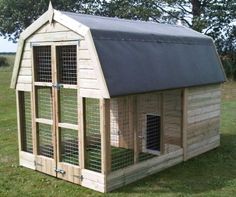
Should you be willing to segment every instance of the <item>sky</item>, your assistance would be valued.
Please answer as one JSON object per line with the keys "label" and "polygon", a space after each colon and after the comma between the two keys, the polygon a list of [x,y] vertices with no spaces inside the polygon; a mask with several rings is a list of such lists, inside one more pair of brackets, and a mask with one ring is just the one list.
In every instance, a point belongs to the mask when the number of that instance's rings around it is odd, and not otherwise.
{"label": "sky", "polygon": [[0,53],[3,52],[16,52],[17,46],[17,44],[15,44],[10,41],[7,40],[9,39],[4,39],[4,37],[0,37]]}

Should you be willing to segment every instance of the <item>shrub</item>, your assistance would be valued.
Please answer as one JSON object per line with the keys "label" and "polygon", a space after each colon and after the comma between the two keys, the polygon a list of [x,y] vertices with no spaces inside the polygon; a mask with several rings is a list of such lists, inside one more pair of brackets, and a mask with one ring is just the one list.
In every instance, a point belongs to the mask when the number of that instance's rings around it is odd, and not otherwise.
{"label": "shrub", "polygon": [[1,57],[0,55],[0,67],[7,66],[8,66],[8,62],[6,57]]}
{"label": "shrub", "polygon": [[222,61],[223,66],[226,74],[227,78],[232,80],[236,80],[236,55],[233,55],[229,57],[230,56],[228,56],[221,59]]}

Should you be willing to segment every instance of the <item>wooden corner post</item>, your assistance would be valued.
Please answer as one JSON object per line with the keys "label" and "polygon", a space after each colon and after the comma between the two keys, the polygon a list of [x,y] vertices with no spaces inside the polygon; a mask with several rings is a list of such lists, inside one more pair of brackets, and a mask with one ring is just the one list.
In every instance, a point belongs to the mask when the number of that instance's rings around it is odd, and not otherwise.
{"label": "wooden corner post", "polygon": [[182,102],[182,140],[183,154],[183,158],[185,162],[187,159],[187,117],[188,119],[187,115],[187,111],[188,97],[188,89],[186,88],[185,87],[183,91]]}
{"label": "wooden corner post", "polygon": [[79,92],[78,94],[79,104],[79,136],[79,161],[80,169],[84,169],[85,167],[85,153],[86,145],[85,141],[86,131],[85,116],[86,111],[85,110],[85,98],[79,96]]}
{"label": "wooden corner post", "polygon": [[101,170],[103,175],[104,173],[105,177],[111,170],[111,155],[110,136],[110,100],[108,99],[100,99],[100,123],[101,141]]}

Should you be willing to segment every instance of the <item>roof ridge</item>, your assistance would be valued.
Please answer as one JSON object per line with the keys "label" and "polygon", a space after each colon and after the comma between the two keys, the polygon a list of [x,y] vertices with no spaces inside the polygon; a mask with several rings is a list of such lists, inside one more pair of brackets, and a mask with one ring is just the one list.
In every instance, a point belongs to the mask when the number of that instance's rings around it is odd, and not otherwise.
{"label": "roof ridge", "polygon": [[109,20],[124,21],[124,22],[133,23],[146,23],[147,25],[147,23],[151,24],[149,23],[156,25],[162,25],[167,26],[165,25],[172,26],[180,28],[184,28],[184,26],[177,25],[173,24],[165,23],[159,23],[152,21],[147,21],[136,19],[137,20],[133,19],[128,19],[116,17],[104,16],[88,14],[85,14],[73,12],[63,11],[59,11],[63,13],[68,13],[70,14],[84,16],[98,18]]}

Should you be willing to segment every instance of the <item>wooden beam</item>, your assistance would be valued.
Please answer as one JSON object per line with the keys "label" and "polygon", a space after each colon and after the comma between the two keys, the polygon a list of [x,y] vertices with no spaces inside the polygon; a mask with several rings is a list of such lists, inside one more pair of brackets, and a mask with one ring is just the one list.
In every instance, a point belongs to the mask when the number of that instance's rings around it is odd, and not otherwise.
{"label": "wooden beam", "polygon": [[161,117],[161,125],[160,140],[160,150],[161,154],[164,154],[165,152],[165,144],[164,139],[165,139],[164,137],[165,133],[164,129],[165,119],[165,95],[164,95],[165,93],[163,92],[161,93],[160,94],[160,105],[161,113],[160,111]]}
{"label": "wooden beam", "polygon": [[100,124],[101,142],[101,154],[102,174],[107,175],[111,170],[111,155],[110,136],[110,100],[106,99],[100,99]]}
{"label": "wooden beam", "polygon": [[18,44],[17,52],[16,54],[14,66],[13,71],[11,82],[10,88],[15,89],[18,75],[21,62],[21,60],[23,52],[24,44],[24,40],[20,37]]}
{"label": "wooden beam", "polygon": [[[78,115],[79,119],[79,163],[80,169],[84,169],[85,167],[85,155],[86,145],[85,141],[86,131],[85,116],[86,118],[85,103],[85,98],[81,97],[78,97],[79,105],[78,109],[79,109]],[[78,91],[78,96],[79,94],[79,89]]]}
{"label": "wooden beam", "polygon": [[138,124],[137,121],[137,98],[136,96],[132,96],[131,95],[130,100],[129,107],[130,105],[129,115],[131,131],[129,131],[133,133],[133,134],[134,156],[134,163],[138,163],[139,151],[138,137],[137,124]]}
{"label": "wooden beam", "polygon": [[[60,117],[59,104],[60,106],[59,94],[59,90],[58,92],[57,88],[52,88],[52,101],[55,103],[52,103],[52,110],[53,108],[52,115],[53,124],[52,127],[52,141],[54,153],[53,159],[54,157],[54,161],[56,161],[56,166],[60,161],[60,152],[61,142],[59,133],[59,129],[58,125]],[[52,77],[52,81],[56,84],[58,84],[57,69],[57,62],[56,47],[55,45],[51,45],[51,63]]]}
{"label": "wooden beam", "polygon": [[182,140],[183,154],[183,158],[185,162],[187,159],[187,117],[188,119],[187,115],[187,111],[188,107],[187,108],[188,102],[188,88],[184,88],[183,92],[182,101]]}
{"label": "wooden beam", "polygon": [[[32,86],[31,103],[31,108],[32,112],[31,116],[32,120],[32,133],[33,149],[33,153],[36,157],[38,154],[38,142],[37,125],[36,121],[37,115],[37,109],[38,101],[37,90],[35,86],[33,84]],[[31,62],[32,68],[32,82],[36,81],[35,80],[35,73],[34,56],[34,51],[32,46],[31,50],[32,56]]]}
{"label": "wooden beam", "polygon": [[16,91],[16,105],[17,115],[17,119],[18,135],[18,142],[19,154],[22,149],[22,130],[23,132],[22,128],[23,116],[22,118],[23,114],[22,112],[23,102],[23,97],[22,93],[21,93],[18,91]]}
{"label": "wooden beam", "polygon": [[54,15],[53,19],[66,27],[83,36],[85,36],[89,30],[89,28],[81,23],[80,23],[77,21],[62,13],[60,11],[54,10]]}

